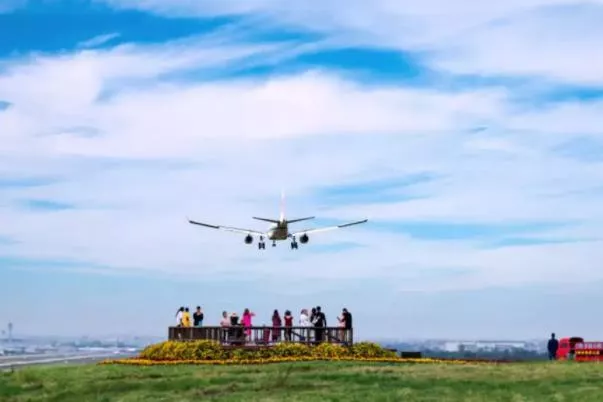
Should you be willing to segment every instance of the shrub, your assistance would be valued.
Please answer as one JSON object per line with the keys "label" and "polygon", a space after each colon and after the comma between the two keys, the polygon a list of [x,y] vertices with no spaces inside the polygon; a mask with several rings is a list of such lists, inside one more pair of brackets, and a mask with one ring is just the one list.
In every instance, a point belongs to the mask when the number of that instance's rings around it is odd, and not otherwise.
{"label": "shrub", "polygon": [[374,343],[368,342],[360,342],[352,346],[351,351],[352,356],[356,357],[367,358],[393,358],[397,357],[396,352],[384,349],[379,345]]}
{"label": "shrub", "polygon": [[168,341],[149,346],[140,353],[140,358],[145,359],[162,361],[185,360],[221,360],[229,357],[227,352],[219,343],[211,341],[201,340],[200,341],[180,342],[172,341]]}
{"label": "shrub", "polygon": [[365,342],[356,344],[352,347],[346,347],[335,344],[323,343],[316,346],[309,346],[304,344],[288,343],[280,343],[270,347],[252,348],[224,348],[219,342],[205,340],[197,341],[168,341],[148,346],[139,354],[138,359],[153,361],[238,361],[297,358],[302,359],[306,358],[311,359],[376,358],[386,358],[393,359],[397,358],[395,353],[384,349],[377,344]]}
{"label": "shrub", "polygon": [[309,346],[304,344],[288,343],[280,343],[271,348],[271,352],[272,352],[270,357],[299,357],[310,356],[312,350]]}
{"label": "shrub", "polygon": [[319,358],[339,358],[349,356],[350,352],[349,348],[344,347],[336,344],[323,343],[311,348],[311,356]]}

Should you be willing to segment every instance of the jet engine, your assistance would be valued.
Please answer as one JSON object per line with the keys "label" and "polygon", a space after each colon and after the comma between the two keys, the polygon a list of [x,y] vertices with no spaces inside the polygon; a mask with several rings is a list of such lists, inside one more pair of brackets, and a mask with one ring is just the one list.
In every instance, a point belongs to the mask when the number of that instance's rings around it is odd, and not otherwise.
{"label": "jet engine", "polygon": [[253,238],[252,236],[248,234],[245,238],[245,243],[247,244],[251,244],[253,242]]}
{"label": "jet engine", "polygon": [[300,238],[300,242],[303,244],[306,244],[309,240],[309,238],[307,234],[303,234]]}

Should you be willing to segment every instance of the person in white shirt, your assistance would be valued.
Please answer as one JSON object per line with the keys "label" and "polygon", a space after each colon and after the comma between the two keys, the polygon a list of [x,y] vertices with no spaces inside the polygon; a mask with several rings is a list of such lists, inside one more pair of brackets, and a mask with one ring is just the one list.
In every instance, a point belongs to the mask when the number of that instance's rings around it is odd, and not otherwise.
{"label": "person in white shirt", "polygon": [[182,319],[184,311],[184,307],[180,307],[176,315],[176,326],[181,327],[182,325]]}
{"label": "person in white shirt", "polygon": [[[310,327],[311,325],[309,318],[307,309],[302,309],[300,314],[299,323],[300,327]],[[302,341],[306,340],[306,339],[309,335],[308,330],[302,328],[301,332],[300,337]]]}

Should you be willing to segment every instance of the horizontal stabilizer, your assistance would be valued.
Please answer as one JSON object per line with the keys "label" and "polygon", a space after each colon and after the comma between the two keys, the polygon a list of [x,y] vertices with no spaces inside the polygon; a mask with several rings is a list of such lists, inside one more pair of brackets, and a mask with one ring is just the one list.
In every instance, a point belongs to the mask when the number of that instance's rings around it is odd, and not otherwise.
{"label": "horizontal stabilizer", "polygon": [[311,217],[299,218],[297,219],[287,220],[288,223],[294,223],[309,220],[316,218],[313,216]]}
{"label": "horizontal stabilizer", "polygon": [[253,217],[253,219],[254,219],[267,222],[274,223],[276,224],[280,222],[279,221],[274,219],[263,218],[257,217]]}

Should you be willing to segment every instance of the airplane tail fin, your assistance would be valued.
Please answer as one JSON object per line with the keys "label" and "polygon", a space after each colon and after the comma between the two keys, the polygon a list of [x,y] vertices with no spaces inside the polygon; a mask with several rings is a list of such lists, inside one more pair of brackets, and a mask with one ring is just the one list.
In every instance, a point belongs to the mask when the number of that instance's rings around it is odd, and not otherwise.
{"label": "airplane tail fin", "polygon": [[309,217],[307,217],[294,219],[286,221],[289,223],[294,223],[308,220],[315,219],[315,217],[313,216]]}
{"label": "airplane tail fin", "polygon": [[272,223],[277,224],[281,223],[285,221],[285,194],[283,189],[281,192],[280,213],[279,219],[273,219],[258,217],[251,217],[254,219],[258,220]]}
{"label": "airplane tail fin", "polygon": [[284,222],[285,220],[285,193],[283,188],[281,191],[281,195],[280,214],[280,222]]}

